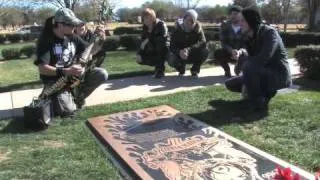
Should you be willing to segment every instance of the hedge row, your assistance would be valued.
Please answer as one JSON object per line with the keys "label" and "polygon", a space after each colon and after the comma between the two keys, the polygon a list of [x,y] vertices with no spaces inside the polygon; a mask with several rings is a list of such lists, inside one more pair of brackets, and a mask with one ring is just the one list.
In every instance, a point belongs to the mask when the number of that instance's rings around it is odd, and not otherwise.
{"label": "hedge row", "polygon": [[[283,40],[283,41],[287,47],[295,47],[299,45],[320,44],[320,33],[308,32],[293,32],[285,33],[281,32],[280,34]],[[142,31],[141,27],[119,27],[114,30],[114,35],[135,34],[140,34]],[[206,27],[203,27],[207,40],[210,40],[215,41],[219,40],[219,27],[215,27],[210,26]],[[168,27],[169,32],[173,32],[174,26],[168,26]]]}
{"label": "hedge row", "polygon": [[320,44],[320,33],[310,32],[291,32],[289,33],[280,33],[281,36],[284,42],[287,47],[295,47],[299,45],[308,45],[312,44],[315,45]]}
{"label": "hedge row", "polygon": [[[113,34],[116,35],[134,34],[141,34],[142,32],[142,28],[141,26],[139,27],[119,27],[114,29]],[[216,27],[208,26],[209,27],[204,26],[203,29],[206,31],[210,31],[219,32],[220,27]],[[173,31],[175,27],[172,25],[168,26],[167,25],[169,33],[170,32],[174,32]]]}
{"label": "hedge row", "polygon": [[136,50],[140,42],[140,35],[136,34],[128,34],[130,35],[114,36],[107,37],[103,46],[103,50],[106,51],[114,51],[121,47],[125,48],[127,50]]}
{"label": "hedge row", "polygon": [[17,43],[21,41],[27,42],[30,41],[34,41],[38,38],[37,35],[33,34],[0,34],[0,44],[4,44],[7,40],[8,41],[12,43]]}
{"label": "hedge row", "polygon": [[[280,33],[281,36],[284,42],[287,47],[295,47],[298,45],[320,44],[320,33],[302,32],[292,32],[288,33]],[[37,39],[37,35],[33,34],[0,34],[0,44],[3,44],[8,41],[12,43],[17,43],[22,41],[26,42],[29,41],[33,41]],[[137,34],[141,34],[142,30],[141,27],[119,27],[114,30],[113,34],[118,36],[127,35]],[[218,41],[219,39],[219,28],[217,27],[213,27],[207,26],[209,27],[204,27],[204,32],[206,37],[208,41],[212,40],[213,41]],[[172,32],[174,28],[174,26],[168,26],[169,31]]]}
{"label": "hedge row", "polygon": [[23,55],[29,58],[34,54],[35,54],[36,50],[36,46],[34,45],[26,45],[28,46],[24,46],[21,48],[14,48],[16,47],[10,48],[5,48],[1,51],[3,59],[8,60],[14,59],[18,59]]}
{"label": "hedge row", "polygon": [[[107,38],[104,43],[103,48],[104,51],[113,51],[117,50],[120,46],[126,49],[127,50],[136,50],[140,41],[140,35],[134,34],[136,35],[131,35],[113,36],[107,37]],[[4,60],[18,59],[23,55],[27,57],[31,57],[36,51],[36,46],[34,45],[30,45],[20,48],[13,47],[11,48],[6,48],[2,49],[1,53]]]}
{"label": "hedge row", "polygon": [[310,45],[308,46],[298,46],[294,54],[295,59],[297,60],[300,66],[300,70],[303,74],[307,78],[319,80],[320,78],[320,46],[318,45]]}

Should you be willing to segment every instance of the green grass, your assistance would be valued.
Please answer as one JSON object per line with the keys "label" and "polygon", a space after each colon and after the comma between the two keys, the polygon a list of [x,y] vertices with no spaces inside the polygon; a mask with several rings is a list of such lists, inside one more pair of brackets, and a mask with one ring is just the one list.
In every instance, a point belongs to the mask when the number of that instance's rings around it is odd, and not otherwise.
{"label": "green grass", "polygon": [[[95,141],[85,124],[86,119],[97,116],[166,104],[222,130],[227,133],[271,154],[300,167],[310,172],[314,172],[320,165],[320,95],[319,91],[300,91],[295,93],[283,95],[277,95],[271,102],[268,116],[260,117],[253,114],[235,101],[241,97],[237,94],[228,92],[223,86],[200,89],[188,92],[181,92],[175,94],[132,101],[91,107],[87,107],[73,119],[56,119],[54,124],[47,130],[43,132],[29,132],[23,129],[21,120],[10,120],[0,121],[0,177],[7,179],[118,179],[118,172],[106,157]],[[238,117],[236,122],[232,121],[233,117]],[[6,153],[6,160],[2,160],[4,155]]]}
{"label": "green grass", "polygon": [[294,58],[294,51],[297,49],[295,48],[287,48],[288,56],[288,58]]}

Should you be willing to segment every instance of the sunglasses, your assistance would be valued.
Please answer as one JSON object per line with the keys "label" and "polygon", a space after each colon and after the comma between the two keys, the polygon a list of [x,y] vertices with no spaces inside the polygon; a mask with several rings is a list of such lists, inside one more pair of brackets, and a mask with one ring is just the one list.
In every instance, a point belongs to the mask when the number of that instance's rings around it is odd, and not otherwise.
{"label": "sunglasses", "polygon": [[61,23],[65,26],[70,27],[77,27],[74,25],[65,23]]}

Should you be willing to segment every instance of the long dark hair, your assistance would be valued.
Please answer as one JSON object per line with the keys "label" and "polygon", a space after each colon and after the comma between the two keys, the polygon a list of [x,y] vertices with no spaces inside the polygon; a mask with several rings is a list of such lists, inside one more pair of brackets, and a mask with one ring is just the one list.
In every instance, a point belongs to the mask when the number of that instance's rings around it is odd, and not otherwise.
{"label": "long dark hair", "polygon": [[57,25],[54,21],[54,16],[53,16],[46,19],[44,27],[41,33],[37,42],[37,52],[41,45],[42,46],[44,46],[42,45],[46,43],[50,44],[53,43],[53,35],[54,37],[53,29],[57,27]]}

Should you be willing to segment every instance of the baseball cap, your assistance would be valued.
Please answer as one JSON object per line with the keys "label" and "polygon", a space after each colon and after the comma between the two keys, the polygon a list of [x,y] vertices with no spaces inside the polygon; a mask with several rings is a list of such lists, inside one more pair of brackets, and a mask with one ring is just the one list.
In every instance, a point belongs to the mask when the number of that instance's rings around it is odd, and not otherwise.
{"label": "baseball cap", "polygon": [[55,18],[54,16],[55,22],[62,23],[75,26],[79,25],[83,23],[84,23],[84,22],[80,20],[80,19],[76,17],[72,10],[71,10],[67,8],[60,8],[55,14]]}

